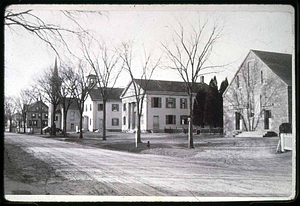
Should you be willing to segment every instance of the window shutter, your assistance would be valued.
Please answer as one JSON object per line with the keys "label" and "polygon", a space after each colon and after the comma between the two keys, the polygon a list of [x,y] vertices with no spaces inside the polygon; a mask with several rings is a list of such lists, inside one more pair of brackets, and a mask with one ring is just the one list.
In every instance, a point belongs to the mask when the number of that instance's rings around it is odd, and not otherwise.
{"label": "window shutter", "polygon": [[154,97],[151,97],[151,108],[155,107],[154,106]]}
{"label": "window shutter", "polygon": [[162,99],[160,98],[158,98],[159,109],[160,107],[161,109],[161,103]]}
{"label": "window shutter", "polygon": [[176,107],[176,98],[173,98],[174,106],[175,109]]}
{"label": "window shutter", "polygon": [[166,115],[166,124],[168,124],[168,115]]}
{"label": "window shutter", "polygon": [[168,108],[168,98],[166,98],[166,108]]}
{"label": "window shutter", "polygon": [[176,115],[173,115],[173,123],[176,124]]}

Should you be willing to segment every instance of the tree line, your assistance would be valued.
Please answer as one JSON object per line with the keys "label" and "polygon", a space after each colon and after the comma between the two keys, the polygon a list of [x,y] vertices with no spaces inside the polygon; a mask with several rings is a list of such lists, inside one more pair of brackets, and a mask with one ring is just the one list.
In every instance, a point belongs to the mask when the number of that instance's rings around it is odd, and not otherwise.
{"label": "tree line", "polygon": [[[199,91],[205,95],[205,100],[198,97],[196,103],[199,107],[193,108],[193,104],[192,99],[195,92],[195,85],[201,75],[212,73],[209,69],[223,68],[227,65],[217,65],[211,64],[210,57],[214,47],[223,34],[224,26],[220,21],[200,21],[200,17],[197,25],[189,24],[186,26],[178,21],[177,27],[171,27],[171,34],[174,36],[169,41],[161,42],[161,56],[154,58],[153,52],[147,53],[144,49],[144,53],[140,59],[142,63],[138,65],[140,73],[133,69],[137,67],[135,64],[133,52],[133,41],[123,42],[118,46],[108,48],[103,42],[96,40],[95,36],[81,26],[78,20],[84,11],[76,11],[72,12],[61,10],[68,20],[74,23],[79,27],[73,30],[47,23],[42,20],[30,10],[26,10],[23,12],[15,12],[12,10],[6,10],[4,26],[11,29],[16,26],[24,29],[36,36],[50,46],[60,59],[60,53],[57,47],[57,41],[62,42],[66,49],[62,53],[69,53],[71,57],[76,59],[76,65],[73,60],[67,62],[63,60],[60,66],[60,74],[54,74],[52,69],[46,70],[44,74],[36,80],[37,86],[32,86],[39,89],[38,98],[43,99],[53,105],[54,115],[58,105],[62,105],[64,112],[67,112],[70,101],[66,101],[67,97],[71,97],[76,104],[80,113],[80,133],[79,138],[82,138],[82,115],[84,107],[84,103],[87,98],[90,91],[94,88],[96,84],[89,84],[86,78],[91,71],[95,74],[97,86],[102,94],[104,104],[109,96],[110,90],[115,84],[121,71],[126,71],[134,85],[135,98],[137,103],[137,109],[138,117],[136,137],[136,147],[141,141],[140,118],[142,113],[143,103],[146,91],[134,83],[134,79],[140,79],[147,83],[151,78],[155,70],[160,67],[165,67],[178,73],[185,84],[186,91],[190,101],[189,108],[191,120],[189,125],[188,142],[188,147],[193,149],[193,125],[203,125],[203,122],[212,126],[220,126],[222,121],[220,115],[221,107],[220,92],[217,88],[216,78],[209,83],[209,91]],[[79,45],[80,57],[69,50],[67,38],[72,35],[79,39]],[[105,125],[106,121],[103,121],[103,140],[105,140]],[[168,63],[164,65],[161,64],[162,55]],[[97,16],[102,14],[96,12]],[[66,136],[66,131],[64,127],[64,133]],[[203,114],[203,107],[206,112]],[[106,115],[104,111],[104,120]],[[52,122],[55,119],[53,115]],[[87,11],[86,13],[94,13]],[[67,113],[64,116],[66,119]]]}
{"label": "tree line", "polygon": [[222,96],[228,85],[228,81],[226,77],[222,82],[219,89],[218,90],[218,85],[217,80],[215,75],[210,81],[210,82],[207,88],[205,87],[201,87],[201,88],[197,93],[193,106],[194,124],[198,126],[203,127],[206,125],[210,127],[211,128],[223,127],[223,98]]}

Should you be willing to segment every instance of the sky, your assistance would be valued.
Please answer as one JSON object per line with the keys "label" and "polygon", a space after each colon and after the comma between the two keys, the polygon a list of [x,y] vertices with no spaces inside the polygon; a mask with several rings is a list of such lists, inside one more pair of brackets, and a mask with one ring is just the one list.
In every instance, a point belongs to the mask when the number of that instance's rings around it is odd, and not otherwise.
{"label": "sky", "polygon": [[[32,12],[46,22],[68,27],[72,29],[76,26],[62,15],[59,10],[85,10],[90,11],[95,10],[100,11],[102,15],[88,14],[79,14],[76,18],[82,27],[90,31],[94,38],[104,42],[111,49],[117,48],[120,43],[133,41],[133,66],[135,70],[135,74],[139,74],[144,52],[151,53],[154,60],[160,57],[163,53],[162,44],[170,44],[174,34],[173,29],[178,29],[178,22],[182,24],[187,35],[192,31],[190,27],[209,20],[208,29],[212,22],[217,22],[224,26],[223,34],[214,47],[208,63],[214,65],[226,65],[221,68],[210,72],[217,72],[204,75],[207,84],[214,75],[216,75],[219,86],[226,76],[230,81],[250,50],[258,50],[294,54],[294,11],[291,6],[277,5],[262,5],[258,6],[240,5],[231,6],[227,5],[172,5],[140,6],[130,5],[123,6],[117,5],[94,5],[90,6],[82,5],[71,6],[54,5],[50,6],[36,5],[14,5],[7,8],[17,12],[32,9]],[[5,95],[16,95],[23,89],[28,88],[34,84],[34,80],[42,74],[44,70],[53,67],[56,56],[55,52],[47,45],[35,36],[19,26],[9,28],[5,27],[5,47],[4,51],[5,63]],[[155,71],[152,79],[183,81],[176,71],[164,68],[171,63],[163,55],[162,66]],[[124,88],[130,80],[129,75],[124,71],[115,86]],[[71,50],[80,55],[79,42],[67,36]],[[97,53],[99,48],[95,45],[91,45],[91,51]],[[63,50],[59,50],[63,54],[68,54]]]}

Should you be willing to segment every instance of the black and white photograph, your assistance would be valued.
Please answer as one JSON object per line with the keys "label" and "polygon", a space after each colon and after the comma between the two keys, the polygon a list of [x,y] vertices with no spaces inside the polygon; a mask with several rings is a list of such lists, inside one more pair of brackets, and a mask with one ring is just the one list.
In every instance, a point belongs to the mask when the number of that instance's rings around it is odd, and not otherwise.
{"label": "black and white photograph", "polygon": [[205,202],[234,201],[293,201],[296,197],[296,160],[295,57],[295,9],[292,5],[276,4],[272,5],[170,4],[166,5],[60,4],[14,4],[6,7],[4,14],[4,112],[3,169],[4,199],[9,202]]}

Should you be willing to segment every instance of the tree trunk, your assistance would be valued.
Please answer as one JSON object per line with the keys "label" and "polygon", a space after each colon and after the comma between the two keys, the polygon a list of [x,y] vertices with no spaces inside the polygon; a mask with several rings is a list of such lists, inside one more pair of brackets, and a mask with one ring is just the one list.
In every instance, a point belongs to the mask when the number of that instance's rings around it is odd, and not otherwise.
{"label": "tree trunk", "polygon": [[189,149],[193,149],[194,148],[193,141],[193,107],[192,96],[192,92],[189,97],[189,101],[190,117],[189,127],[188,138],[188,147]]}
{"label": "tree trunk", "polygon": [[79,128],[80,130],[79,139],[82,139],[83,137],[82,130],[82,126],[83,122],[82,119],[83,109],[81,109],[80,114],[80,121]]}
{"label": "tree trunk", "polygon": [[40,120],[41,124],[40,127],[41,125],[40,133],[42,136],[43,132],[43,128],[42,115],[42,111],[40,114]]}
{"label": "tree trunk", "polygon": [[10,117],[9,121],[10,123],[9,128],[9,132],[12,132],[12,119]]}
{"label": "tree trunk", "polygon": [[141,143],[142,143],[141,138],[141,127],[140,123],[141,119],[141,117],[138,113],[137,118],[137,123],[136,138],[136,147],[138,147],[138,144]]}
{"label": "tree trunk", "polygon": [[103,115],[102,130],[102,140],[106,140],[106,103],[107,101],[103,99]]}
{"label": "tree trunk", "polygon": [[57,106],[53,105],[52,118],[52,135],[55,136],[56,136],[56,130],[55,119],[56,111],[56,107]]}
{"label": "tree trunk", "polygon": [[23,120],[24,126],[23,124],[24,130],[24,135],[26,132],[26,115],[23,115]]}
{"label": "tree trunk", "polygon": [[63,129],[64,137],[67,137],[67,123],[66,125],[67,119],[67,112],[64,108],[63,112],[64,111],[63,125]]}

